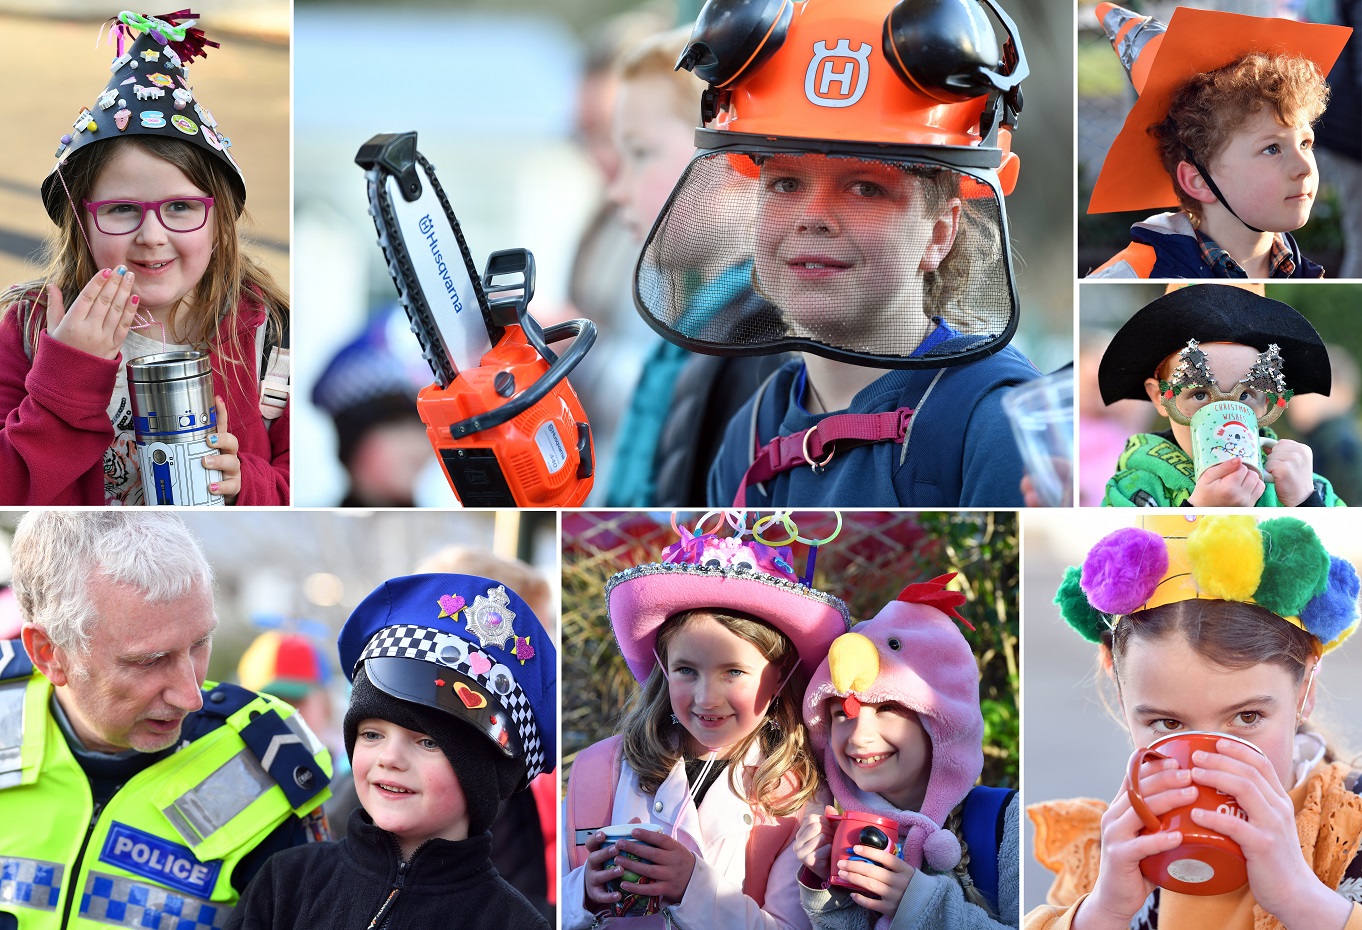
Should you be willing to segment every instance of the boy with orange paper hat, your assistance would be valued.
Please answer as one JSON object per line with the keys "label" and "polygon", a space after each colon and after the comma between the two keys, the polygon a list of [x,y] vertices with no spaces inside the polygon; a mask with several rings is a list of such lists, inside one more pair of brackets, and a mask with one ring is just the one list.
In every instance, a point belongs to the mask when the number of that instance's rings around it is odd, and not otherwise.
{"label": "boy with orange paper hat", "polygon": [[1088,276],[1107,278],[1322,278],[1325,269],[1303,256],[1290,232],[1306,224],[1318,190],[1312,127],[1324,110],[1329,94],[1324,78],[1349,36],[1348,28],[1179,7],[1167,24],[1104,1],[1096,13],[1140,96],[1107,155],[1087,209],[1090,214],[1170,206],[1177,210],[1152,216],[1131,227],[1132,243]]}

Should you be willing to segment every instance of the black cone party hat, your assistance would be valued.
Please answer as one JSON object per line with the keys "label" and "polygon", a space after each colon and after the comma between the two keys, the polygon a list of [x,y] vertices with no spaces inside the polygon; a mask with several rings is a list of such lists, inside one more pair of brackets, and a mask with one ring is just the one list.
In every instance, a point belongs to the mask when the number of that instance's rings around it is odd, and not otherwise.
{"label": "black cone party hat", "polygon": [[124,136],[149,135],[174,138],[203,149],[229,169],[226,173],[243,204],[245,197],[244,176],[229,152],[231,141],[222,133],[210,111],[198,100],[188,80],[187,64],[218,44],[207,40],[200,29],[194,28],[195,13],[185,10],[155,18],[124,10],[115,18],[112,32],[116,54],[110,66],[112,75],[106,86],[91,105],[82,109],[68,131],[62,135],[57,152],[57,163],[42,184],[42,195],[48,215],[59,224],[68,203],[59,172],[83,151],[99,143]]}

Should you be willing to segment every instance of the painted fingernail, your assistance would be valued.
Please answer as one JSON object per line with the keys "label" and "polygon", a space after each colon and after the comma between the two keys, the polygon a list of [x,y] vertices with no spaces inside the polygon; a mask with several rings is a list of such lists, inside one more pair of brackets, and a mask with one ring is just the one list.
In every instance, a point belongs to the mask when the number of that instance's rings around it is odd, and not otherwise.
{"label": "painted fingernail", "polygon": [[125,275],[127,270],[124,265],[120,265],[115,269],[117,274],[121,276]]}
{"label": "painted fingernail", "polygon": [[139,303],[140,299],[138,295],[131,295],[131,303],[135,305]]}
{"label": "painted fingernail", "polygon": [[101,271],[101,276],[106,279],[110,277],[112,273],[111,270],[106,268]]}
{"label": "painted fingernail", "polygon": [[218,441],[218,438],[215,434],[208,437],[208,443],[211,445],[216,445]]}
{"label": "painted fingernail", "polygon": [[209,487],[211,492],[216,493],[219,488],[219,483],[211,483]]}

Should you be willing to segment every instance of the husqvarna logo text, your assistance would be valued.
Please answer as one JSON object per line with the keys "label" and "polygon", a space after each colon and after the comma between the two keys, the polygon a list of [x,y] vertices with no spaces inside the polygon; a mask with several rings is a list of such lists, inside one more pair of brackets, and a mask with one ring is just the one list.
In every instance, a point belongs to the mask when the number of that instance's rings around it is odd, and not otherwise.
{"label": "husqvarna logo text", "polygon": [[859,101],[865,91],[869,74],[868,59],[873,47],[868,43],[863,43],[855,51],[851,51],[849,39],[840,39],[830,51],[825,42],[819,41],[812,46],[814,54],[806,72],[805,93],[810,102],[819,106],[835,108],[848,107]]}

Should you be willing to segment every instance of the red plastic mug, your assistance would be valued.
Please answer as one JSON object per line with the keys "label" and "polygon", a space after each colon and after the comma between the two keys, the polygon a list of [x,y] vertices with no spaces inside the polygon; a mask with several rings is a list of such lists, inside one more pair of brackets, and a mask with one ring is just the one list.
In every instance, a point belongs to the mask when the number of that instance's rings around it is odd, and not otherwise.
{"label": "red plastic mug", "polygon": [[865,862],[872,860],[853,854],[852,847],[856,845],[868,846],[886,850],[893,855],[899,855],[901,848],[897,841],[898,825],[893,819],[865,812],[848,811],[839,815],[832,815],[828,818],[836,824],[832,846],[830,886],[877,897],[867,890],[850,881],[839,878],[836,873],[836,863],[843,859]]}
{"label": "red plastic mug", "polygon": [[1144,825],[1141,835],[1174,830],[1181,832],[1184,842],[1173,850],[1147,857],[1140,864],[1141,872],[1159,887],[1183,894],[1206,896],[1222,894],[1238,889],[1247,883],[1246,861],[1236,842],[1221,834],[1192,820],[1190,811],[1197,809],[1227,813],[1247,819],[1234,798],[1213,788],[1197,784],[1197,797],[1190,803],[1176,808],[1157,818],[1149,808],[1139,790],[1139,770],[1146,761],[1172,758],[1180,769],[1189,770],[1194,767],[1190,757],[1198,750],[1214,753],[1219,739],[1233,740],[1260,752],[1257,747],[1245,740],[1221,733],[1192,731],[1176,733],[1161,738],[1132,754],[1128,769],[1129,782],[1128,799]]}

